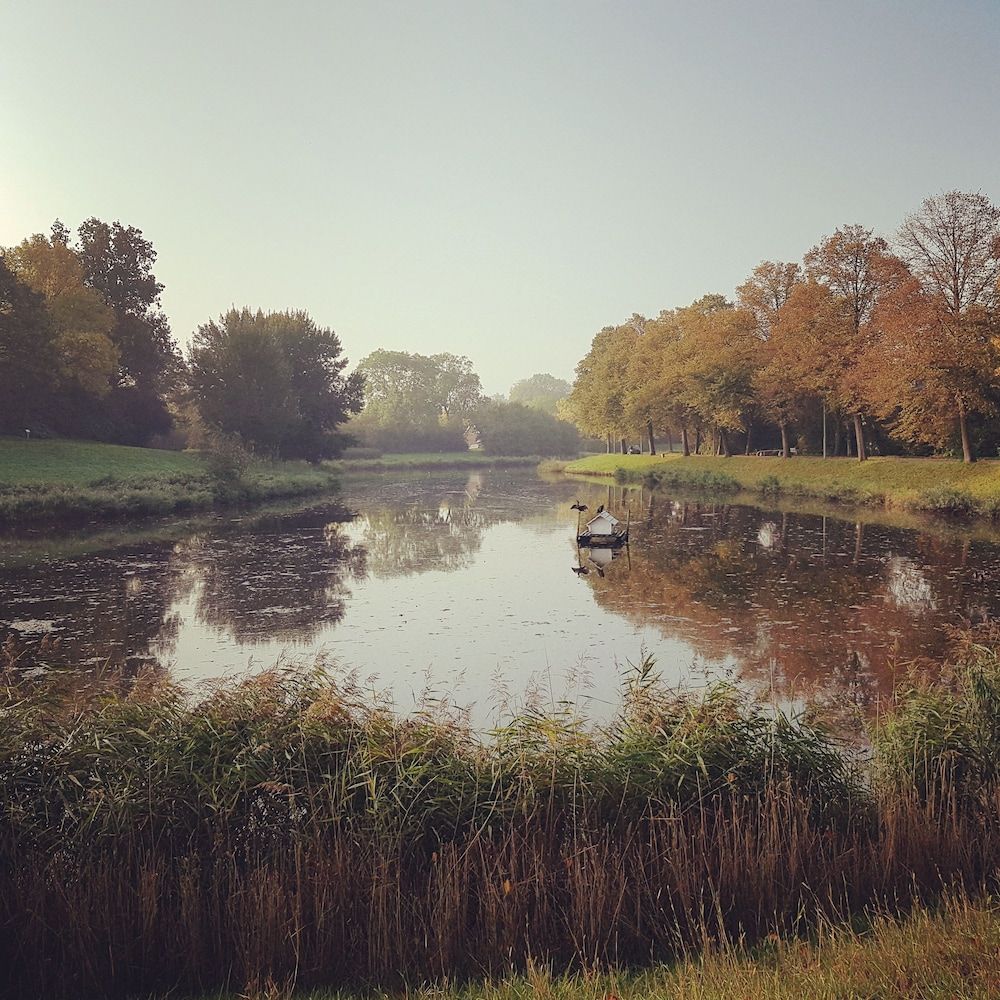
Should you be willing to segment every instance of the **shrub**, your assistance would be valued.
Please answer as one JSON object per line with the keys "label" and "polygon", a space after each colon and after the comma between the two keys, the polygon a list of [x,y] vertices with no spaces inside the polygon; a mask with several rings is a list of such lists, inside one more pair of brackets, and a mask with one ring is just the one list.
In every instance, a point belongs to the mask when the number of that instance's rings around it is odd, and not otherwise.
{"label": "shrub", "polygon": [[206,437],[203,454],[206,470],[215,481],[222,485],[231,486],[241,482],[253,459],[251,454],[237,435],[230,435],[217,430],[209,433]]}
{"label": "shrub", "polygon": [[960,516],[970,516],[978,512],[978,506],[974,497],[967,492],[953,487],[937,487],[920,493],[915,504],[917,509]]}

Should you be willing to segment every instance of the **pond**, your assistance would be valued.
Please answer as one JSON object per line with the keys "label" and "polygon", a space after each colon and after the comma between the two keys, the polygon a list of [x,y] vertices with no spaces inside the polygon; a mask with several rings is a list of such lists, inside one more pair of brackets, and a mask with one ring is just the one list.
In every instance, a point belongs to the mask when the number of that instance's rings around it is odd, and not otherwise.
{"label": "pond", "polygon": [[[788,703],[819,694],[870,705],[907,661],[943,652],[950,626],[1000,612],[1000,541],[989,530],[930,524],[901,525],[869,513],[780,510],[560,479],[549,483],[531,473],[493,471],[347,480],[339,497],[283,508],[68,534],[23,533],[0,540],[0,640],[37,671],[55,662],[88,671],[112,661],[134,671],[145,665],[191,682],[290,661],[311,662],[320,654],[406,710],[426,700],[458,703],[484,724],[527,697],[550,705],[567,699],[598,719],[614,711],[626,667],[648,653],[670,683],[697,687],[710,678],[727,678]],[[630,547],[615,554],[576,549],[577,499],[593,512],[602,504],[631,523]]]}

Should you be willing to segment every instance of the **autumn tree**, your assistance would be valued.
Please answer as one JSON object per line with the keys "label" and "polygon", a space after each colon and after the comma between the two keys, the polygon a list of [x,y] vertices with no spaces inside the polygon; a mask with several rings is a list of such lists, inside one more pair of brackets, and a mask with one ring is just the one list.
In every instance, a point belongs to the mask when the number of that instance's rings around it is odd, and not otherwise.
{"label": "autumn tree", "polygon": [[753,313],[757,322],[760,339],[767,340],[770,328],[777,319],[792,290],[802,278],[800,264],[777,261],[764,261],[755,267],[749,278],[737,288],[737,304]]}
{"label": "autumn tree", "polygon": [[782,354],[786,346],[782,338],[772,344],[772,331],[784,306],[796,285],[802,280],[801,269],[797,263],[774,261],[765,261],[755,267],[749,278],[737,288],[737,303],[755,316],[758,345],[754,377],[757,411],[766,419],[778,425],[782,442],[782,456],[787,458],[790,454],[788,427],[802,412],[802,392],[800,386],[787,380]]}
{"label": "autumn tree", "polygon": [[[959,430],[964,462],[974,461],[968,423],[970,414],[991,412],[994,408],[991,396],[1000,362],[993,325],[1000,275],[1000,209],[982,194],[953,191],[925,199],[920,210],[906,218],[896,238],[900,253],[933,305],[933,323],[924,329],[922,338],[933,340],[933,347],[910,336],[901,346],[913,357],[932,355],[936,360],[934,368],[941,386],[947,388]],[[924,321],[930,315],[922,302],[918,312]],[[910,304],[919,301],[911,289],[907,296]]]}
{"label": "autumn tree", "polygon": [[735,307],[722,296],[708,294],[677,313],[677,319],[681,332],[676,378],[679,394],[693,412],[715,432],[720,451],[729,455],[728,433],[747,428],[748,410],[753,402],[753,383],[758,345],[756,317],[749,309]]}
{"label": "autumn tree", "polygon": [[594,338],[587,354],[577,365],[575,382],[568,401],[568,407],[575,423],[586,435],[606,438],[608,450],[612,450],[612,440],[618,438],[624,451],[624,435],[631,430],[627,408],[627,395],[630,385],[628,372],[631,352],[640,334],[632,324],[604,327]]}
{"label": "autumn tree", "polygon": [[15,276],[31,289],[42,296],[54,334],[54,363],[58,380],[63,386],[75,388],[85,394],[96,397],[104,396],[111,390],[110,380],[118,364],[118,352],[110,337],[114,322],[114,316],[99,294],[85,284],[83,267],[77,255],[57,238],[52,240],[41,234],[36,234],[5,253],[6,263]]}
{"label": "autumn tree", "polygon": [[[832,304],[822,302],[822,297],[813,296],[815,303],[825,311],[825,315],[816,317],[813,328],[826,324],[834,338],[826,344],[823,354],[831,376],[824,381],[836,388],[832,394],[853,418],[858,460],[864,461],[866,457],[862,418],[866,408],[865,396],[862,381],[851,377],[851,371],[865,347],[865,328],[870,319],[879,289],[878,275],[880,263],[888,251],[887,243],[870,229],[857,224],[841,227],[806,253],[804,261],[807,277],[827,288],[845,304],[850,323],[850,331],[843,331],[831,312]],[[832,398],[824,394],[824,402]]]}

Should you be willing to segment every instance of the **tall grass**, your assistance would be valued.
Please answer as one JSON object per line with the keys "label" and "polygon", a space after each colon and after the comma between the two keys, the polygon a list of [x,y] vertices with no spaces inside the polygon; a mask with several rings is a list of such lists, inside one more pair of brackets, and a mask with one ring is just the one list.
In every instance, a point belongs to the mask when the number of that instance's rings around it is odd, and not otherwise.
{"label": "tall grass", "polygon": [[400,718],[325,674],[272,671],[193,699],[170,684],[147,678],[126,694],[66,699],[9,678],[0,703],[0,959],[10,996],[122,996],[178,989],[193,993],[272,982],[313,986],[506,974],[539,963],[566,969],[649,963],[716,940],[758,940],[857,912],[874,903],[898,908],[952,886],[984,885],[1000,863],[1000,791],[989,709],[1000,675],[996,646],[990,641],[963,640],[943,682],[909,682],[872,730],[872,761],[840,747],[821,728],[763,709],[723,685],[694,698],[663,691],[648,660],[629,676],[621,714],[609,727],[589,727],[573,715],[526,711],[487,739],[476,738],[462,722],[429,713]]}

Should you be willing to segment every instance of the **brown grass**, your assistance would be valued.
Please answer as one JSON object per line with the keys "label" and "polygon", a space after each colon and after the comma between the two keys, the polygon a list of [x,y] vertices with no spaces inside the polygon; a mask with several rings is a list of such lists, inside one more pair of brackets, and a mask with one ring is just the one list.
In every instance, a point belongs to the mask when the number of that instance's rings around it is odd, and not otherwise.
{"label": "brown grass", "polygon": [[162,684],[66,710],[16,683],[7,685],[0,730],[0,964],[6,996],[81,997],[258,990],[268,983],[301,988],[475,979],[542,967],[568,971],[648,965],[696,950],[800,934],[876,907],[894,913],[960,886],[974,891],[990,884],[1000,864],[1000,786],[995,779],[996,734],[989,726],[998,677],[996,652],[967,643],[969,683],[903,693],[872,767],[860,767],[816,729],[771,716],[722,689],[697,702],[661,693],[645,663],[629,688],[621,718],[607,730],[588,730],[571,718],[526,715],[484,744],[454,721],[398,718],[363,705],[327,678],[268,674],[194,702]]}

